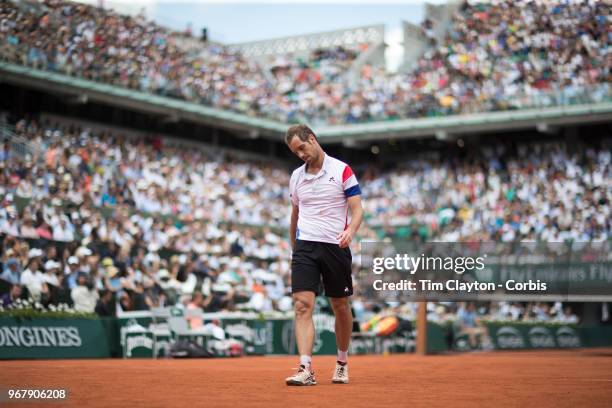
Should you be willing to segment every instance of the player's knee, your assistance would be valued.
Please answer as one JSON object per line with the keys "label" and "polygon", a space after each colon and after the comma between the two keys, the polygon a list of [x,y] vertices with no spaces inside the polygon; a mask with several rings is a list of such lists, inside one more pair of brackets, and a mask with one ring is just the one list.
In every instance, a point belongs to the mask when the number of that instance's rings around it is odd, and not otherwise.
{"label": "player's knee", "polygon": [[348,299],[349,298],[331,298],[331,302],[332,308],[335,314],[344,313],[351,313],[350,306]]}
{"label": "player's knee", "polygon": [[312,314],[313,304],[303,299],[295,299],[294,304],[294,308],[295,314],[297,318],[306,317],[310,316]]}

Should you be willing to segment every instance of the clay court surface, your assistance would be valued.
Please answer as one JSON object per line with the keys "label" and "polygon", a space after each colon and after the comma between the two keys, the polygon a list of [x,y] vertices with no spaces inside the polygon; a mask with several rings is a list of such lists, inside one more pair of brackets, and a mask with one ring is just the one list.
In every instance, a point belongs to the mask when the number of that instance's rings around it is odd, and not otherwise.
{"label": "clay court surface", "polygon": [[[568,351],[500,352],[443,355],[423,357],[412,355],[372,356],[350,356],[351,385],[332,385],[330,380],[335,358],[331,357],[314,357],[318,385],[313,387],[286,387],[283,379],[291,373],[296,361],[296,357],[249,357],[234,359],[187,360],[123,360],[119,359],[89,360],[0,361],[0,387],[41,388],[68,388],[70,396],[61,406],[89,407],[125,406],[172,407],[262,406],[274,407],[332,406],[369,407],[473,406],[478,407],[506,406],[529,407],[612,407],[612,348]],[[58,406],[48,402],[43,404],[21,403],[9,406]]]}

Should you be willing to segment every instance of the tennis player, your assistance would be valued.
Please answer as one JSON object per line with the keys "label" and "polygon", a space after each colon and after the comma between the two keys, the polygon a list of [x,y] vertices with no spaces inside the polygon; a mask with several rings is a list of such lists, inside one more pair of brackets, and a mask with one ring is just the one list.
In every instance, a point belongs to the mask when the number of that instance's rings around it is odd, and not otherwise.
{"label": "tennis player", "polygon": [[347,358],[352,329],[352,316],[349,299],[353,292],[351,272],[352,257],[349,246],[362,221],[361,191],[355,175],[347,164],[326,154],[311,129],[304,125],[295,125],[288,129],[285,140],[291,151],[306,163],[294,171],[290,180],[290,196],[292,204],[290,231],[292,250],[292,291],[295,315],[295,332],[300,360],[300,364],[296,373],[286,379],[286,384],[300,386],[317,385],[312,364],[312,354],[315,332],[312,315],[316,296],[320,294],[322,285],[326,295],[330,299],[335,318],[335,330],[337,349],[337,362],[332,378],[333,383],[347,384],[349,380]]}

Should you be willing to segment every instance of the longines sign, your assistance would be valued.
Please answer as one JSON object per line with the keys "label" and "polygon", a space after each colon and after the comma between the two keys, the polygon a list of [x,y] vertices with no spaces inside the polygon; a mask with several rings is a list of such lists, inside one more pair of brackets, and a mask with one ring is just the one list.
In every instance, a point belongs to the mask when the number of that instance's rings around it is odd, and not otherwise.
{"label": "longines sign", "polygon": [[110,357],[109,336],[100,319],[71,319],[37,318],[33,319],[23,318],[0,318],[0,359],[66,358],[87,358]]}
{"label": "longines sign", "polygon": [[21,326],[14,326],[10,327],[0,327],[0,347],[79,347],[83,344],[77,327],[67,327]]}

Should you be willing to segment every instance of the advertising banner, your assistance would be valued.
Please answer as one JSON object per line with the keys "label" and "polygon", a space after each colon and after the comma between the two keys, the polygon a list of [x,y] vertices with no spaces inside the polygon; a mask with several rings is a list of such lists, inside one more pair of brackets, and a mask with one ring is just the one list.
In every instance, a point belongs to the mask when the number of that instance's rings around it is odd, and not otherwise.
{"label": "advertising banner", "polygon": [[0,321],[0,359],[9,359],[94,358],[111,357],[107,340],[107,335],[101,322],[97,319],[52,319],[36,318],[32,319],[3,317]]}
{"label": "advertising banner", "polygon": [[494,348],[502,350],[515,349],[563,348],[573,348],[582,347],[581,330],[575,325],[556,324],[518,323],[488,322],[485,323]]}

